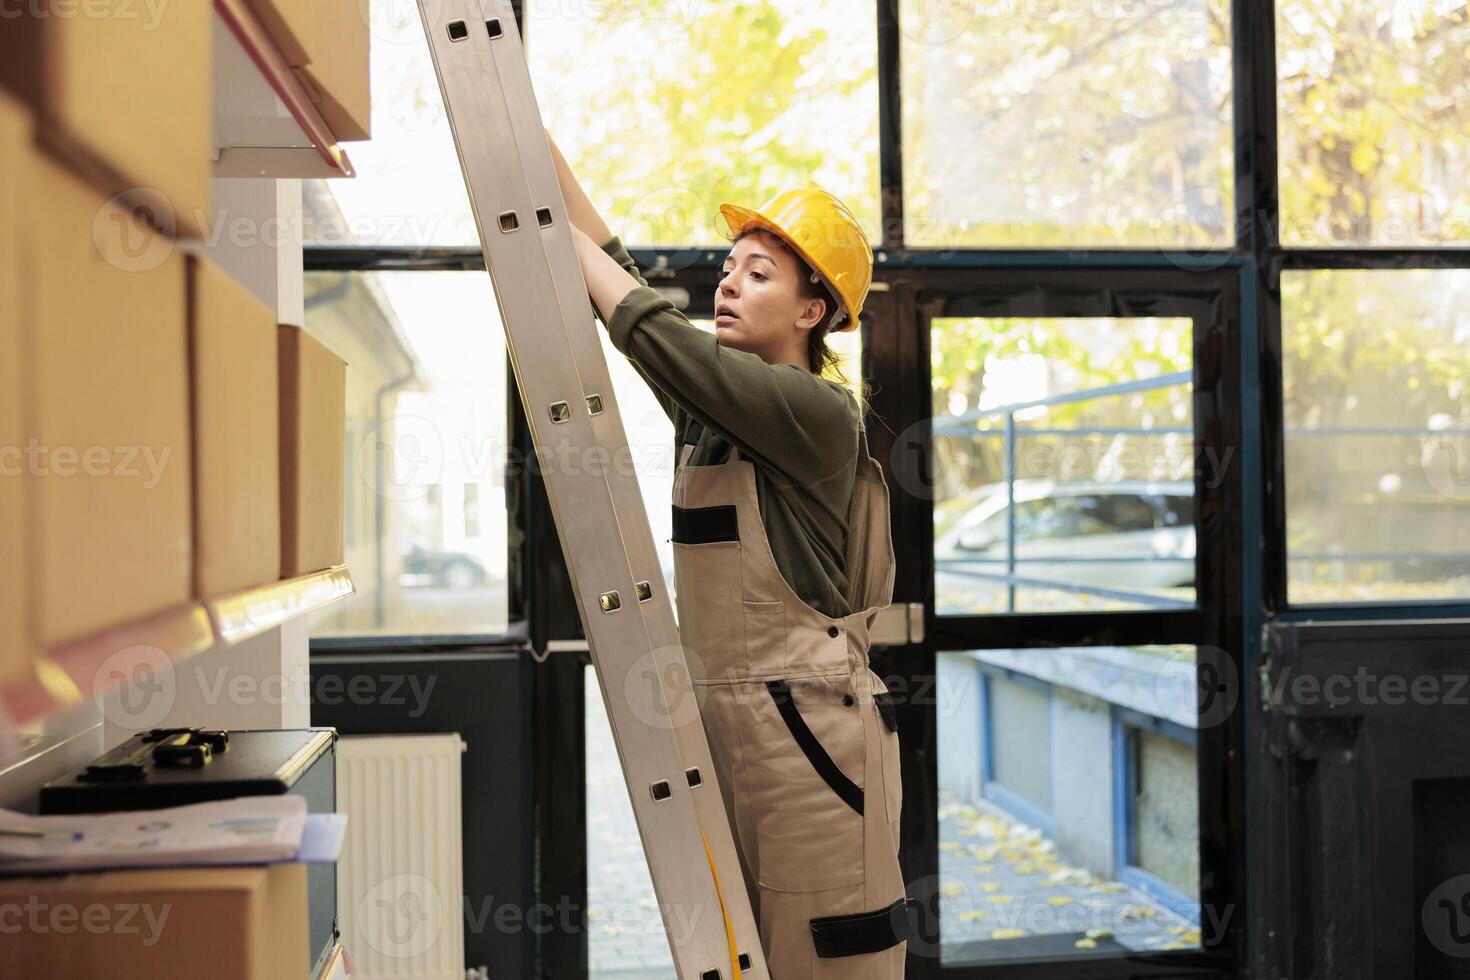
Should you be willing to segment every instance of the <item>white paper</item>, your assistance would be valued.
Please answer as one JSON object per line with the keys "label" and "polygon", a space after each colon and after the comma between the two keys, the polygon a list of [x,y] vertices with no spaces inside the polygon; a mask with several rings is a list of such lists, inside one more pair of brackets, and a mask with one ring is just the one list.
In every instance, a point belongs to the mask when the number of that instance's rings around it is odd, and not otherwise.
{"label": "white paper", "polygon": [[[307,817],[307,801],[297,794],[243,797],[157,810],[129,811],[91,815],[34,816],[0,809],[0,875],[24,872],[177,865],[264,863],[292,860],[300,850]],[[43,832],[41,837],[10,834],[4,831]]]}

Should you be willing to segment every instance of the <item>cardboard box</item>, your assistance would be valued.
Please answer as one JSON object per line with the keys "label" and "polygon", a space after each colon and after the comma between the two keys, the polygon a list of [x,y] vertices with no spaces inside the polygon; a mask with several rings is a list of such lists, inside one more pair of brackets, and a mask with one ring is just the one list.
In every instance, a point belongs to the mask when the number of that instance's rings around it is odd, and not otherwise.
{"label": "cardboard box", "polygon": [[282,324],[279,328],[281,491],[281,577],[288,578],[343,563],[346,363],[300,327]]}
{"label": "cardboard box", "polygon": [[322,117],[339,141],[365,140],[370,138],[370,41],[369,0],[315,0],[310,4],[293,0],[249,0],[252,7],[289,65],[294,69]]}
{"label": "cardboard box", "polygon": [[292,863],[257,867],[181,868],[0,879],[0,904],[6,928],[0,947],[0,976],[122,980],[274,980],[306,976],[309,970],[306,864]]}
{"label": "cardboard box", "polygon": [[7,17],[0,38],[0,83],[34,108],[43,141],[108,196],[126,192],[150,206],[167,229],[170,217],[179,234],[199,238],[209,214],[212,134],[211,28],[214,5],[199,2],[152,4],[107,0],[53,3],[27,5],[28,15]]}
{"label": "cardboard box", "polygon": [[189,282],[192,446],[193,450],[194,594],[204,599],[277,580],[281,565],[277,336],[276,314],[215,264],[196,256],[189,257]]}
{"label": "cardboard box", "polygon": [[21,238],[25,438],[37,451],[27,465],[28,525],[32,550],[33,630],[37,643],[48,646],[188,601],[191,595],[191,505],[185,262],[170,239],[144,228],[61,165],[34,151],[16,161],[23,168]]}
{"label": "cardboard box", "polygon": [[19,679],[27,670],[30,660],[24,617],[27,613],[24,504],[25,472],[22,445],[19,290],[22,279],[19,267],[18,229],[21,189],[19,168],[9,164],[27,152],[31,139],[29,114],[19,103],[0,92],[0,160],[6,163],[0,166],[0,542],[6,543],[0,547],[0,685]]}
{"label": "cardboard box", "polygon": [[370,62],[370,29],[366,0],[338,0],[334,3],[318,3],[307,5],[307,10],[315,16],[314,40],[310,60],[297,70],[322,117],[339,141],[368,140],[371,134]]}

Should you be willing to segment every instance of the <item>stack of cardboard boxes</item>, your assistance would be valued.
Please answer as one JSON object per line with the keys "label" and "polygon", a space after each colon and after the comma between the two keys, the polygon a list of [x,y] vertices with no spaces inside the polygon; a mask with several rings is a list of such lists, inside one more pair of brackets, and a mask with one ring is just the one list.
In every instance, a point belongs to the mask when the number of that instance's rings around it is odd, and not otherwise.
{"label": "stack of cardboard boxes", "polygon": [[[275,313],[203,255],[210,222],[213,4],[58,3],[29,4],[0,34],[0,684],[22,683],[59,646],[192,604],[342,563],[345,364],[297,326],[278,326]],[[107,951],[115,931],[85,950],[88,933],[7,936],[4,946],[34,968],[47,961],[45,948],[78,967],[65,975],[184,976],[278,977],[305,960],[305,880],[295,870],[179,871],[76,876],[46,885],[51,904],[93,895],[174,905],[174,914],[201,914],[168,930],[171,950]],[[339,139],[368,138],[368,38],[365,2],[247,0]],[[0,882],[0,900],[10,901],[26,881]],[[235,970],[233,947],[249,965]]]}
{"label": "stack of cardboard boxes", "polygon": [[[211,5],[191,3],[164,7],[60,4],[16,19],[0,46],[0,289],[0,529],[8,544],[0,558],[0,684],[28,674],[36,655],[114,626],[342,562],[344,364],[297,326],[278,326],[274,313],[205,257],[195,237],[208,234],[211,161]],[[253,3],[325,115],[349,137],[366,137],[368,28],[355,0],[297,5]]]}
{"label": "stack of cardboard boxes", "polygon": [[110,980],[167,980],[208,977],[212,980],[286,980],[304,977],[309,962],[306,864],[293,863],[258,867],[139,870],[36,878],[0,879],[0,909],[7,911],[5,941],[0,943],[0,975],[17,980],[106,978]]}

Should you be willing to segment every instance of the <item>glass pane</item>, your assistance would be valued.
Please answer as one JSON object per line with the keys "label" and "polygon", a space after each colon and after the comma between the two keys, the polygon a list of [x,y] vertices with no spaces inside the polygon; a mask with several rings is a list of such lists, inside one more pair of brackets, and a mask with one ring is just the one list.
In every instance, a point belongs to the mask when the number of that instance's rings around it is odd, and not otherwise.
{"label": "glass pane", "polygon": [[1193,733],[1198,726],[1193,647],[1158,647],[946,652],[937,655],[940,872],[937,878],[910,884],[910,894],[926,903],[938,896],[939,954],[944,967],[1015,960],[1200,947],[1198,785]]}
{"label": "glass pane", "polygon": [[862,397],[863,391],[861,329],[856,329],[851,331],[828,334],[828,345],[836,354],[839,360],[837,370],[841,377],[836,379],[845,383],[855,396]]}
{"label": "glass pane", "polygon": [[404,2],[361,4],[364,11],[371,7],[371,140],[343,144],[357,174],[352,179],[304,180],[303,196],[323,200],[314,213],[309,204],[303,240],[318,244],[477,245],[479,241],[417,5]]}
{"label": "glass pane", "polygon": [[1460,2],[1362,3],[1355,0],[1278,0],[1276,7],[1281,236],[1285,245],[1419,247],[1470,241],[1470,9]]}
{"label": "glass pane", "polygon": [[310,273],[304,278],[307,328],[348,361],[345,549],[357,594],[326,607],[312,618],[313,636],[423,635],[504,633],[507,623],[507,528],[504,489],[507,435],[504,337],[490,279],[482,272],[394,272],[386,273]]}
{"label": "glass pane", "polygon": [[1234,243],[1229,0],[1102,4],[938,4],[925,0],[899,0],[905,241],[912,246],[979,246],[1226,247]]}
{"label": "glass pane", "polygon": [[595,668],[589,664],[585,669],[586,781],[588,885],[588,946],[589,976],[595,980],[677,980],[671,950],[656,898]]}
{"label": "glass pane", "polygon": [[763,0],[724,7],[716,17],[697,5],[658,0],[640,4],[528,4],[527,47],[535,86],[546,124],[611,229],[630,245],[708,245],[725,240],[716,207],[724,200],[755,207],[788,185],[816,182],[842,199],[877,242],[878,186],[876,19],[871,0]]}
{"label": "glass pane", "polygon": [[1350,270],[1282,273],[1288,599],[1295,603],[1465,598],[1470,595],[1470,270]]}
{"label": "glass pane", "polygon": [[[639,376],[628,359],[614,348],[605,330],[598,328],[628,442],[631,459],[640,487],[665,581],[666,595],[673,595],[674,589],[672,534],[672,488],[677,461],[672,423],[661,407],[648,384]],[[713,332],[713,321],[695,321],[697,325]]]}
{"label": "glass pane", "polygon": [[[1195,456],[1192,411],[1192,324],[1188,318],[976,318],[938,318],[931,321],[934,460],[933,487],[914,488],[934,495],[936,608],[940,614],[1180,607],[1195,602],[1194,471],[1201,466],[1205,480],[1219,480],[1228,461]],[[1009,481],[1007,458],[1015,460]]]}

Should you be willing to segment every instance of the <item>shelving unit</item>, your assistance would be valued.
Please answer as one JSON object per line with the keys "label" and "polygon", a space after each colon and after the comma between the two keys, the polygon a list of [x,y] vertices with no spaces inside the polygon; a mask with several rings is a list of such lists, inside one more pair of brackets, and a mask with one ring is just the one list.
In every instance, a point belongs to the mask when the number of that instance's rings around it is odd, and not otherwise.
{"label": "shelving unit", "polygon": [[233,644],[277,626],[293,618],[307,614],[356,592],[346,564],[269,584],[244,590],[205,603],[216,636],[220,642]]}
{"label": "shelving unit", "polygon": [[33,675],[0,688],[0,705],[12,726],[21,726],[76,705],[125,679],[120,671],[104,671],[106,661],[140,645],[158,651],[174,665],[217,645],[232,645],[354,594],[355,588],[345,564],[286,580],[265,584],[212,600],[186,603],[134,621],[127,622],[52,648],[36,660]]}
{"label": "shelving unit", "polygon": [[[258,732],[296,731],[311,724],[310,614],[356,593],[343,545],[345,362],[317,360],[307,374],[281,337],[304,331],[302,181],[356,176],[342,143],[370,136],[370,6],[353,0],[213,0],[143,24],[136,13],[76,18],[38,6],[0,36],[0,150],[12,167],[0,191],[0,362],[7,399],[0,406],[0,443],[67,447],[85,459],[100,445],[162,450],[152,484],[128,482],[128,470],[85,469],[89,482],[63,483],[65,465],[12,472],[0,486],[0,528],[11,545],[0,573],[9,602],[0,621],[0,807],[34,812],[40,789],[149,729],[183,725]],[[198,931],[261,976],[289,973],[298,942],[305,965],[344,955],[323,916],[332,876],[299,866],[239,872],[276,919],[260,923],[212,868],[150,871],[147,886],[224,900],[180,940],[144,950],[20,947],[35,930],[1,945],[0,974],[185,976],[197,971]],[[45,884],[48,897],[115,884],[108,874]],[[315,506],[294,507],[289,525],[276,510],[291,493]],[[316,782],[316,809],[330,806],[331,774]],[[290,400],[281,398],[283,374],[298,382]],[[277,950],[286,967],[259,956],[265,945]],[[26,879],[11,877],[6,885],[30,896]],[[146,260],[129,250],[146,241]]]}
{"label": "shelving unit", "polygon": [[[366,137],[365,96],[339,62],[324,56],[318,24],[300,18],[275,16],[270,3],[253,0],[213,0],[212,48],[213,66],[212,175],[216,178],[252,178],[216,181],[213,192],[216,217],[293,227],[300,202],[296,179],[353,177],[356,172],[340,141]],[[58,716],[135,677],[145,663],[174,666],[205,651],[225,651],[231,670],[284,674],[305,663],[306,633],[303,616],[356,592],[346,565],[338,566],[208,599],[194,599],[42,650],[16,680],[0,684],[0,749],[7,744],[7,733],[96,723],[73,711],[68,721]],[[292,273],[292,250],[299,260],[300,241],[244,250],[221,240],[205,247],[181,237],[178,247],[213,259],[275,312],[279,323],[301,323],[301,286]],[[66,144],[67,165],[80,173],[105,172],[109,164],[83,147]],[[367,24],[352,20],[335,35],[342,43],[366,45]],[[259,724],[302,722],[306,706],[282,707],[279,720],[262,719]],[[275,645],[234,648],[278,628],[285,628]],[[323,71],[345,87],[319,86],[318,56],[323,56]],[[335,133],[329,119],[339,119],[344,129]],[[356,16],[349,5],[342,16]]]}

